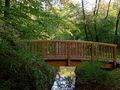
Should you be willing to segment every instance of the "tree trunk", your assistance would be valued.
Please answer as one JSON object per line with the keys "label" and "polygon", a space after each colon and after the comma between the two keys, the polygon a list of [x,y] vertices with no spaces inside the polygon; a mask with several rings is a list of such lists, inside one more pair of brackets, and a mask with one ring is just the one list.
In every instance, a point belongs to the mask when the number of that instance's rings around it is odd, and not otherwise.
{"label": "tree trunk", "polygon": [[89,24],[87,24],[87,29],[89,32],[90,39],[88,40],[93,41],[93,37],[92,33],[89,29]]}
{"label": "tree trunk", "polygon": [[9,14],[10,4],[10,0],[5,0],[4,11],[4,26],[3,26],[5,31],[6,30],[7,30],[8,23],[6,22],[8,22]]}
{"label": "tree trunk", "polygon": [[9,14],[10,4],[10,0],[5,0],[5,7],[4,5],[5,9],[4,12],[4,16],[5,20],[8,18]]}
{"label": "tree trunk", "polygon": [[109,13],[110,3],[111,5],[111,0],[110,0],[108,6],[107,13],[105,17],[106,20],[107,18]]}
{"label": "tree trunk", "polygon": [[93,14],[94,18],[93,23],[94,21],[94,28],[96,35],[96,42],[99,42],[98,34],[97,30],[96,19],[97,15],[96,17],[97,7],[97,0],[95,2],[95,6]]}
{"label": "tree trunk", "polygon": [[84,7],[84,1],[82,0],[82,7],[83,17],[83,21],[84,29],[86,37],[87,42],[89,40],[88,37],[87,30],[86,17]]}
{"label": "tree trunk", "polygon": [[99,0],[98,5],[96,12],[96,15],[98,15],[98,13],[100,5],[101,0]]}
{"label": "tree trunk", "polygon": [[117,44],[118,38],[117,39],[118,33],[118,29],[120,17],[120,8],[117,16],[116,25],[116,27],[114,37],[114,44]]}

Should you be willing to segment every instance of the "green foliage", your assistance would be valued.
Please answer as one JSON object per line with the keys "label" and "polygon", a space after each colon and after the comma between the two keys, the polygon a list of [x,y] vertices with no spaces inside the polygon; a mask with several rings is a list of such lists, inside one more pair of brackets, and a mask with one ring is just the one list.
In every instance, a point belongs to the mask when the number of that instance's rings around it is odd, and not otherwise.
{"label": "green foliage", "polygon": [[102,69],[101,68],[102,63],[94,62],[85,62],[81,63],[78,67],[77,65],[75,72],[76,74],[76,90],[80,90],[81,88],[81,90],[85,89],[89,88],[88,89],[96,90],[100,89],[98,90],[119,90],[120,80],[120,71],[119,73],[120,69],[119,68],[111,71],[107,71]]}
{"label": "green foliage", "polygon": [[[29,90],[31,87],[32,89],[32,87],[29,82],[30,77],[33,77],[31,73],[32,71],[31,67],[30,69],[31,63],[31,61],[26,61],[29,60],[30,60],[28,56],[21,53],[26,53],[22,51],[23,52],[19,51],[18,47],[14,47],[14,50],[12,46],[11,48],[11,45],[6,42],[2,41],[1,43],[0,41],[0,73],[1,71],[0,78],[0,89],[5,90],[7,88],[8,90],[12,89],[14,90],[18,89],[19,90],[23,90],[25,88],[27,90]],[[24,57],[20,55],[24,55],[26,57]]]}
{"label": "green foliage", "polygon": [[[21,48],[16,44],[14,45],[16,46],[11,45],[11,43],[10,43],[4,39],[0,41],[0,73],[1,71],[0,78],[0,90],[32,90],[34,89],[39,90],[40,87],[42,89],[40,90],[44,90],[45,86],[47,88],[51,86],[53,82],[54,78],[55,70],[56,69],[52,67],[47,65],[47,64],[40,59],[39,59],[35,56],[34,56],[28,52]],[[39,67],[34,67],[34,65],[36,65]]]}
{"label": "green foliage", "polygon": [[108,81],[110,76],[108,72],[101,69],[100,68],[100,63],[94,62],[84,62],[82,63],[78,66],[77,67],[75,71],[77,80],[77,84],[80,85],[80,84],[84,84],[93,85],[91,84],[98,85],[105,85],[105,82]]}
{"label": "green foliage", "polygon": [[44,88],[51,89],[51,87],[54,81],[54,79],[56,72],[57,69],[54,68],[50,66],[44,62],[39,60],[38,59],[35,63],[34,61],[34,69],[33,67],[34,71],[34,72],[36,79],[37,90],[39,90],[41,87],[41,90],[42,90],[46,89]]}
{"label": "green foliage", "polygon": [[[42,39],[49,40],[54,39],[61,40],[65,39],[70,40],[85,40],[85,35],[83,23],[83,19],[82,10],[80,4],[74,4],[70,2],[62,1],[61,0],[61,5],[63,5],[65,7],[60,9],[58,8],[57,8],[55,4],[51,5],[50,4],[51,0],[45,0],[47,1],[41,0],[24,0],[20,1],[12,0],[10,3],[9,16],[6,21],[5,19],[4,21],[4,8],[3,6],[4,0],[1,0],[0,3],[0,27],[3,28],[5,21],[8,25],[8,28],[12,28],[14,33],[20,38],[23,39]],[[107,6],[107,4],[106,2],[101,2],[100,7],[98,11],[98,14],[96,18],[97,33],[99,38],[99,42],[113,43],[114,37],[115,26],[117,13],[118,3],[115,2],[111,2],[110,10],[107,19],[104,19],[105,15],[107,11],[105,11]],[[89,40],[94,41],[96,40],[96,33],[94,29],[93,16],[93,10],[87,10],[85,7],[86,13],[86,18],[88,31],[87,31],[89,39]],[[119,41],[120,34],[119,27],[118,28],[118,35],[117,37]],[[42,4],[44,1],[45,6]]]}

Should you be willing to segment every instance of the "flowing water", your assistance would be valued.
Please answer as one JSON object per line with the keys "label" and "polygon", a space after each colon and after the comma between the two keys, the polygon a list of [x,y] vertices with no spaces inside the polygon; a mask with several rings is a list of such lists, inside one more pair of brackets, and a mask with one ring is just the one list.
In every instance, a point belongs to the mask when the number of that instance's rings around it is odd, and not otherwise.
{"label": "flowing water", "polygon": [[60,67],[58,72],[55,78],[55,80],[53,85],[51,89],[52,90],[74,90],[75,86],[75,75],[74,70],[75,72],[75,67]]}

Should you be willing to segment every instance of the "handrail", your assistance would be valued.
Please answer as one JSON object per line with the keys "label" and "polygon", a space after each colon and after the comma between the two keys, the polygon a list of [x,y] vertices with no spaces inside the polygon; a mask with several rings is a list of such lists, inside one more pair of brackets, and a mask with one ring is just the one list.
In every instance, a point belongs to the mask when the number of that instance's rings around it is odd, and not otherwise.
{"label": "handrail", "polygon": [[29,48],[29,50],[33,53],[39,53],[43,58],[44,59],[67,59],[68,61],[68,65],[70,61],[72,59],[91,60],[97,59],[100,60],[111,60],[114,64],[115,66],[116,64],[116,49],[117,45],[113,44],[103,43],[87,41],[70,40],[33,40],[29,41],[23,41],[24,45]]}
{"label": "handrail", "polygon": [[32,42],[76,42],[89,43],[100,44],[109,46],[113,46],[117,47],[117,45],[115,44],[104,43],[98,42],[87,41],[83,41],[73,40],[29,40]]}

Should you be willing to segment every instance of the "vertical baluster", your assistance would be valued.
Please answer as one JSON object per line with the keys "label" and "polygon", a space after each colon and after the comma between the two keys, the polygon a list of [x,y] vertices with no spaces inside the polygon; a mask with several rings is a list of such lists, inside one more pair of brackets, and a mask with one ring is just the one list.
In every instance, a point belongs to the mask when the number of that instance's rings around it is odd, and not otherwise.
{"label": "vertical baluster", "polygon": [[113,60],[113,47],[111,47],[112,58]]}
{"label": "vertical baluster", "polygon": [[90,43],[88,43],[88,56],[91,61],[90,54]]}
{"label": "vertical baluster", "polygon": [[57,56],[59,51],[59,48],[58,44],[59,46],[58,42],[59,41],[56,42],[57,46]]}
{"label": "vertical baluster", "polygon": [[105,50],[105,62],[106,60],[107,54],[107,50],[105,45],[104,44]]}
{"label": "vertical baluster", "polygon": [[82,59],[82,42],[79,44],[80,48],[80,55]]}
{"label": "vertical baluster", "polygon": [[72,54],[71,53],[72,49],[72,45],[70,41],[68,45],[70,46],[68,46],[70,57]]}
{"label": "vertical baluster", "polygon": [[55,49],[56,45],[56,40],[54,43],[54,54],[56,57],[56,47]]}
{"label": "vertical baluster", "polygon": [[75,48],[76,56],[79,54],[77,53],[78,51],[77,43],[76,41]]}
{"label": "vertical baluster", "polygon": [[32,54],[36,53],[34,51],[34,43],[32,41]]}
{"label": "vertical baluster", "polygon": [[66,54],[66,42],[64,42],[64,57]]}
{"label": "vertical baluster", "polygon": [[41,42],[39,42],[38,45],[38,52],[40,58],[41,56]]}
{"label": "vertical baluster", "polygon": [[67,44],[67,40],[66,42],[66,46],[65,51],[66,49],[65,53],[66,51],[66,58],[67,56],[67,52],[68,48],[67,50],[68,45]]}
{"label": "vertical baluster", "polygon": [[103,47],[103,51],[102,49],[103,53],[103,59],[105,59],[105,46],[101,46]]}
{"label": "vertical baluster", "polygon": [[63,53],[63,49],[62,42],[60,42],[61,44],[61,50],[60,48],[61,52],[61,56]]}
{"label": "vertical baluster", "polygon": [[83,43],[83,57],[85,57],[85,43]]}
{"label": "vertical baluster", "polygon": [[58,55],[61,55],[59,54],[60,52],[60,43],[58,41]]}
{"label": "vertical baluster", "polygon": [[98,51],[98,46],[99,48],[98,44],[95,44],[95,59],[98,59],[98,54],[99,56]]}
{"label": "vertical baluster", "polygon": [[54,51],[53,46],[54,42],[49,41],[51,42],[49,44],[51,49],[50,52],[51,50],[50,54],[53,56],[54,55]]}
{"label": "vertical baluster", "polygon": [[84,58],[86,58],[86,42],[82,45],[84,45]]}
{"label": "vertical baluster", "polygon": [[78,46],[78,42],[76,42],[76,55],[78,58],[78,50],[79,50]]}
{"label": "vertical baluster", "polygon": [[88,45],[87,41],[85,45],[86,51],[86,56],[88,59]]}
{"label": "vertical baluster", "polygon": [[108,58],[110,61],[110,45],[108,48]]}
{"label": "vertical baluster", "polygon": [[110,46],[106,46],[106,60],[108,60],[108,47]]}
{"label": "vertical baluster", "polygon": [[42,58],[44,58],[45,54],[45,44],[46,43],[42,42]]}
{"label": "vertical baluster", "polygon": [[59,52],[60,50],[60,56],[61,54],[61,48],[62,50],[61,46],[61,42],[59,42],[60,46],[58,47],[60,47]]}
{"label": "vertical baluster", "polygon": [[82,42],[82,49],[81,47],[82,55],[82,59],[84,55],[84,44]]}
{"label": "vertical baluster", "polygon": [[91,58],[91,50],[92,46],[90,42],[89,47],[89,55]]}
{"label": "vertical baluster", "polygon": [[83,48],[83,43],[81,43],[81,55],[83,59],[83,52],[84,46]]}
{"label": "vertical baluster", "polygon": [[71,57],[71,53],[72,49],[71,51],[72,47],[71,42],[69,42],[68,45],[68,52]]}
{"label": "vertical baluster", "polygon": [[50,46],[51,42],[50,41],[46,41],[45,44],[45,49],[46,55],[50,56],[52,52],[51,49],[51,44]]}
{"label": "vertical baluster", "polygon": [[64,55],[64,49],[65,51],[64,46],[64,42],[62,42],[62,55]]}
{"label": "vertical baluster", "polygon": [[116,54],[117,50],[116,52],[116,46],[114,46],[113,49],[113,63],[115,69],[116,67]]}
{"label": "vertical baluster", "polygon": [[91,43],[91,61],[95,60],[94,59],[94,45],[95,44]]}
{"label": "vertical baluster", "polygon": [[102,47],[103,46],[99,45],[99,59],[102,59]]}
{"label": "vertical baluster", "polygon": [[78,55],[80,58],[80,43],[78,41]]}
{"label": "vertical baluster", "polygon": [[79,58],[79,48],[80,50],[79,46],[79,42],[77,42],[77,55]]}
{"label": "vertical baluster", "polygon": [[90,44],[86,43],[86,56],[89,57],[89,53],[88,55],[89,51],[89,45]]}
{"label": "vertical baluster", "polygon": [[75,51],[74,48],[74,44],[75,43],[71,42],[71,56],[74,56]]}
{"label": "vertical baluster", "polygon": [[112,50],[110,46],[110,61],[112,58]]}
{"label": "vertical baluster", "polygon": [[70,55],[71,48],[70,50],[71,46],[70,48],[71,44],[69,41],[67,44],[67,65],[70,66],[70,57],[71,53]]}
{"label": "vertical baluster", "polygon": [[55,49],[55,43],[57,42],[54,42],[53,45],[53,51],[55,56],[56,56]]}
{"label": "vertical baluster", "polygon": [[53,54],[52,47],[52,43],[53,42],[49,41],[45,43],[47,44],[46,45],[47,55],[52,56]]}

